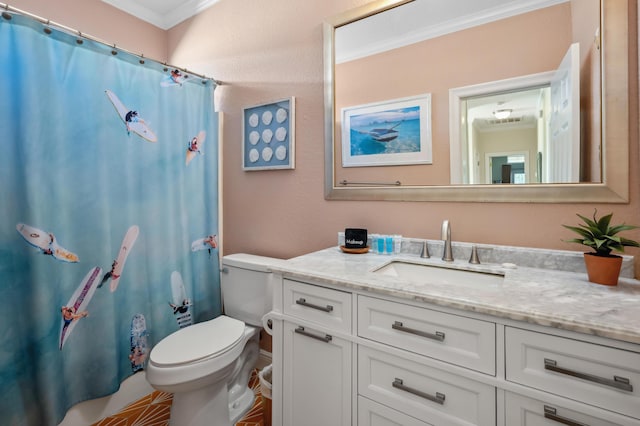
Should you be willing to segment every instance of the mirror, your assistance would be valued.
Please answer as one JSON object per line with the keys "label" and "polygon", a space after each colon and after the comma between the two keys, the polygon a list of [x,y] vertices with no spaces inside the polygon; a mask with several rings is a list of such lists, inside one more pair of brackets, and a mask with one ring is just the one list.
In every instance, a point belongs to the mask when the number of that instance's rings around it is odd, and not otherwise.
{"label": "mirror", "polygon": [[[340,57],[336,60],[336,30],[341,31],[369,17],[383,19],[392,27],[410,26],[383,14],[424,0],[384,0],[370,3],[332,18],[324,24],[325,54],[325,198],[331,200],[459,201],[494,202],[589,202],[628,203],[628,0],[601,0],[600,47],[601,66],[591,66],[589,81],[601,75],[601,82],[586,86],[596,97],[591,110],[585,110],[582,100],[581,120],[588,116],[592,121],[583,121],[580,129],[583,135],[591,133],[589,140],[602,140],[588,147],[582,144],[579,171],[572,171],[569,178],[542,179],[548,154],[536,149],[531,150],[499,148],[489,153],[488,158],[508,157],[496,160],[497,163],[513,160],[511,179],[525,183],[497,185],[482,179],[464,181],[464,176],[480,172],[465,165],[463,158],[474,160],[467,145],[461,144],[465,131],[459,124],[468,118],[468,109],[451,111],[452,105],[474,104],[484,94],[503,95],[514,91],[514,81],[527,80],[534,82],[532,86],[540,87],[552,68],[541,59],[541,53],[527,49],[528,57],[512,61],[515,65],[500,67],[500,73],[475,67],[472,73],[444,67],[444,61],[436,55],[437,47],[429,47],[432,56],[415,61],[415,66],[399,66],[409,77],[392,80],[383,74],[378,76],[376,87],[363,90],[357,80],[345,80],[345,61]],[[342,112],[357,106],[376,106],[380,101],[403,100],[418,95],[428,95],[431,99],[428,124],[431,130],[432,156],[430,164],[398,165],[367,167],[342,167]],[[477,48],[451,48],[450,44],[447,50],[454,64],[462,64]],[[460,77],[444,89],[429,87],[435,74]],[[413,73],[427,82],[417,91],[405,86]],[[517,66],[526,61],[538,64],[539,71],[520,72]],[[386,63],[402,57],[402,47],[384,53]],[[375,95],[367,101],[349,102],[355,93]],[[391,128],[399,123],[377,123],[377,130]],[[491,55],[500,55],[500,49],[489,50]],[[496,86],[497,90],[487,91],[486,85]],[[375,74],[376,67],[372,66],[367,74]],[[569,48],[563,45],[561,59]],[[517,159],[527,171],[522,173]],[[601,91],[601,103],[596,99]]]}

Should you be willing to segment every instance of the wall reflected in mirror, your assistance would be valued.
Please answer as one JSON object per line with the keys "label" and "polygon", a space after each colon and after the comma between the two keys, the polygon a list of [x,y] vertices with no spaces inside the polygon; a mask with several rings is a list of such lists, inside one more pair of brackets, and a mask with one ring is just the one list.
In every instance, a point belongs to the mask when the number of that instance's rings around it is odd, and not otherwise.
{"label": "wall reflected in mirror", "polygon": [[[344,168],[340,156],[334,156],[335,181],[400,181],[403,186],[443,186],[453,184],[513,184],[602,182],[601,163],[601,57],[599,48],[600,0],[526,1],[527,9],[518,9],[523,3],[510,0],[456,0],[438,1],[417,0],[335,29],[335,67],[334,152],[341,152],[341,113],[343,108],[428,93],[432,96],[432,164],[424,165]],[[482,87],[484,92],[470,90],[472,95],[457,97],[458,105],[450,105],[450,90]],[[525,79],[535,75],[532,85],[506,89],[500,83],[514,79]],[[574,63],[566,70],[562,65],[574,45]],[[510,116],[500,118],[495,115],[509,111]],[[540,82],[540,75],[545,75],[545,83]]]}
{"label": "wall reflected in mirror", "polygon": [[460,140],[462,154],[460,158],[463,174],[461,183],[472,184],[501,184],[510,183],[519,184],[549,182],[550,177],[543,176],[543,161],[547,156],[542,154],[546,149],[546,124],[549,120],[550,110],[549,98],[550,86],[528,88],[512,92],[482,95],[460,99],[461,116],[465,118],[460,121]]}

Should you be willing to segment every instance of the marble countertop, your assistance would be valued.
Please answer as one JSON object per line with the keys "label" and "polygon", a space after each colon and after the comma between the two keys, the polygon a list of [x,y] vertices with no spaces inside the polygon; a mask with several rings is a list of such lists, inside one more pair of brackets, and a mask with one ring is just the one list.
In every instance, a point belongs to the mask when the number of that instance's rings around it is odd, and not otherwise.
{"label": "marble countertop", "polygon": [[[456,260],[451,264],[434,257],[423,259],[414,254],[384,255],[371,253],[361,254],[344,254],[337,246],[290,259],[271,268],[286,277],[323,283],[348,289],[364,291],[485,314],[640,344],[640,281],[628,278],[620,278],[618,285],[613,287],[590,283],[585,273],[561,271],[518,266],[512,268],[497,264],[470,265],[466,260]],[[409,262],[504,274],[504,280],[479,284],[468,282],[463,283],[425,277],[421,281],[388,276],[373,271],[393,260],[401,260]]]}

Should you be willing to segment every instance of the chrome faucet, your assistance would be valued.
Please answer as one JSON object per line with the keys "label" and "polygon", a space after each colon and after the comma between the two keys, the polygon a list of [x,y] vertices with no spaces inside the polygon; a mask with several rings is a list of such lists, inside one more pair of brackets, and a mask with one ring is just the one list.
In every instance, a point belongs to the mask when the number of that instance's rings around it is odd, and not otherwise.
{"label": "chrome faucet", "polygon": [[444,242],[443,256],[442,260],[447,262],[451,262],[454,260],[452,252],[451,237],[451,230],[450,225],[448,220],[444,220],[442,224],[441,238]]}

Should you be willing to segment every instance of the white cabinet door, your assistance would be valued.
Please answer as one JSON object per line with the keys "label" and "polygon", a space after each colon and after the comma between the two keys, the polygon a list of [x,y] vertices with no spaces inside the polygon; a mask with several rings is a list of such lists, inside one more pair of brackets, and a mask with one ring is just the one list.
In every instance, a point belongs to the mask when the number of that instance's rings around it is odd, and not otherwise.
{"label": "white cabinet door", "polygon": [[352,388],[351,383],[352,343],[348,341],[312,329],[288,322],[284,322],[283,353],[283,426],[343,426],[351,425],[351,394]]}

